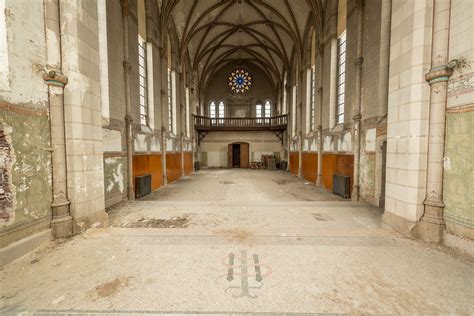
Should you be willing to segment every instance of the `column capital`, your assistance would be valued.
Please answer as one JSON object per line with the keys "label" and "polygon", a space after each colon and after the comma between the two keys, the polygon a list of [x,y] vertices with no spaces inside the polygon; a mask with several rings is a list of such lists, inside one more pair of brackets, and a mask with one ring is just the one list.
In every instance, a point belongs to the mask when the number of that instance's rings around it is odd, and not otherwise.
{"label": "column capital", "polygon": [[48,86],[55,86],[64,88],[68,82],[68,78],[59,71],[53,70],[47,72],[43,74],[43,79]]}
{"label": "column capital", "polygon": [[320,94],[324,93],[323,92],[323,87],[322,86],[318,88],[317,92]]}
{"label": "column capital", "polygon": [[123,66],[125,70],[126,71],[132,70],[131,69],[131,64],[129,62],[125,61],[123,61]]}
{"label": "column capital", "polygon": [[359,67],[363,65],[364,59],[361,55],[360,57],[358,57],[354,63],[355,66],[359,66]]}
{"label": "column capital", "polygon": [[440,82],[447,82],[453,73],[454,69],[459,63],[459,61],[455,59],[450,61],[445,64],[444,64],[431,68],[429,72],[425,74],[425,80],[431,85]]}
{"label": "column capital", "polygon": [[356,122],[360,122],[362,118],[362,117],[361,113],[356,113],[353,117],[353,121]]}
{"label": "column capital", "polygon": [[129,115],[126,115],[125,118],[124,117],[126,123],[131,124],[133,122],[133,118]]}

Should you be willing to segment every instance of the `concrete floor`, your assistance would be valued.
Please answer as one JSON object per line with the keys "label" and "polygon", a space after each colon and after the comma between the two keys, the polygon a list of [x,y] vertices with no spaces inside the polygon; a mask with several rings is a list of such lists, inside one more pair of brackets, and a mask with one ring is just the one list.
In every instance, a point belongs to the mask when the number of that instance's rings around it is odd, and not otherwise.
{"label": "concrete floor", "polygon": [[39,314],[114,314],[129,315],[178,314],[335,313],[376,313],[380,314],[443,313],[474,314],[473,263],[439,248],[403,238],[381,225],[381,210],[362,203],[348,202],[280,171],[217,170],[203,171],[172,184],[140,201],[123,204],[110,212],[110,228],[94,229],[64,242],[51,242],[34,252],[4,267],[0,272],[0,315],[32,310]]}

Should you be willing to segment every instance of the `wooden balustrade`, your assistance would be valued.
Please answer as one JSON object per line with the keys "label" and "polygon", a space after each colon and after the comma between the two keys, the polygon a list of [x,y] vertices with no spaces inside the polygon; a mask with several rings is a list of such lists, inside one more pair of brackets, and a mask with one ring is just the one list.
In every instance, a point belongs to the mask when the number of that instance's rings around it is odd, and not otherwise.
{"label": "wooden balustrade", "polygon": [[194,116],[194,126],[196,130],[205,130],[209,131],[214,130],[222,130],[227,131],[231,130],[235,131],[240,130],[283,130],[287,128],[288,115],[279,115],[281,116],[259,118],[253,117],[249,117],[241,118],[237,117],[231,118],[213,118],[201,116]]}

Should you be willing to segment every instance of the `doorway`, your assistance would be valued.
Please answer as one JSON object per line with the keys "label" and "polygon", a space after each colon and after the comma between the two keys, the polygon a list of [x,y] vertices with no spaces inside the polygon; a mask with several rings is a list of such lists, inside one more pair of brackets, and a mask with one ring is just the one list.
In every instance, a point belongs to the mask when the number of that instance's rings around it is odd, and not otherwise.
{"label": "doorway", "polygon": [[240,168],[240,159],[241,145],[239,144],[232,144],[232,167],[235,168]]}
{"label": "doorway", "polygon": [[235,142],[237,143],[232,143],[228,145],[228,168],[249,168],[249,143],[239,142]]}

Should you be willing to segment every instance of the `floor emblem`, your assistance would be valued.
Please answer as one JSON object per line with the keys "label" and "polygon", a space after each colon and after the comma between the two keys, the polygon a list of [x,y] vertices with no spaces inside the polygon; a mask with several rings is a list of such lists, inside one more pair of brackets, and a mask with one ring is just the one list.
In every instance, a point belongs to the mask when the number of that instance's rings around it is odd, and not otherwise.
{"label": "floor emblem", "polygon": [[[230,291],[239,293],[233,295],[234,298],[247,297],[256,299],[258,295],[252,295],[251,291],[262,289],[264,277],[269,277],[272,273],[271,269],[268,265],[260,263],[258,255],[254,253],[250,258],[247,254],[247,250],[242,250],[240,256],[241,257],[236,257],[234,253],[230,253],[226,259],[225,257],[222,263],[227,267],[227,273],[225,276],[229,286],[225,290],[226,293]],[[263,269],[264,273],[261,273]]]}

